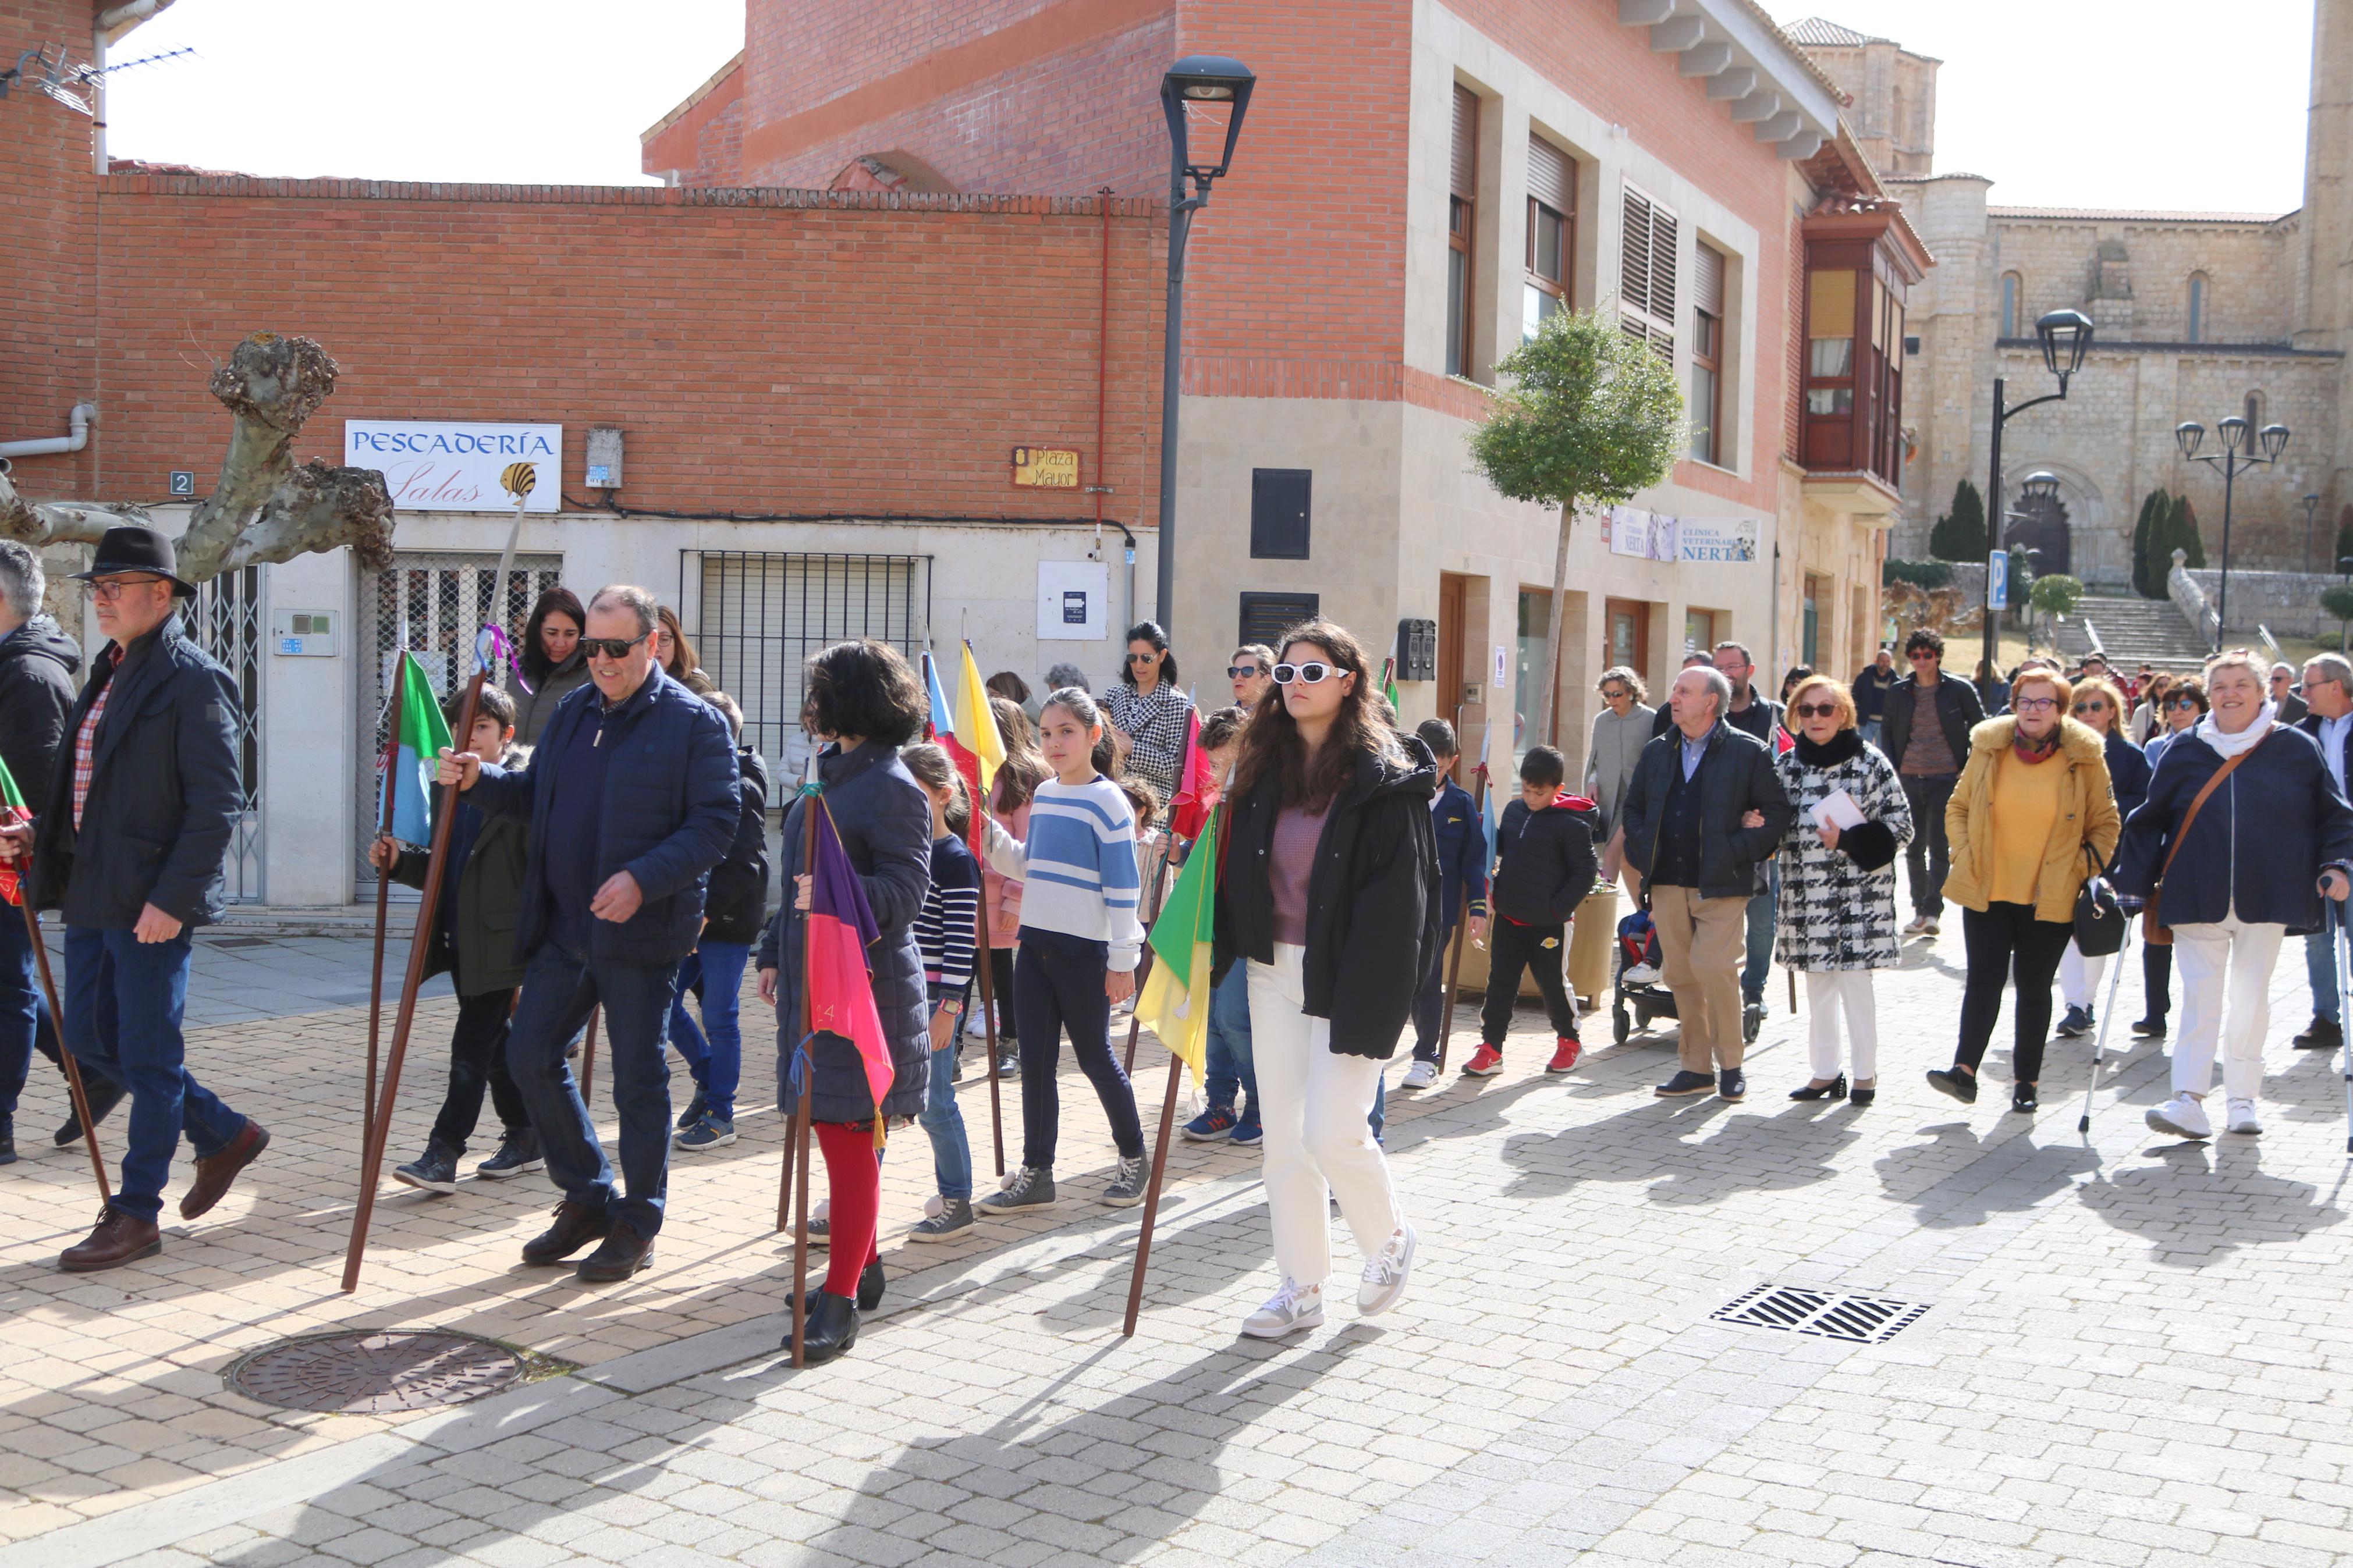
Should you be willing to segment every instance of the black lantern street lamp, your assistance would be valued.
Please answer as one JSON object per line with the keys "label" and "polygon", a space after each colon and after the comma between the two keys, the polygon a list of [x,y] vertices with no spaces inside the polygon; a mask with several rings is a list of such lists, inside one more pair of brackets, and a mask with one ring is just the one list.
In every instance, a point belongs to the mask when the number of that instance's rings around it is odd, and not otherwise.
{"label": "black lantern street lamp", "polygon": [[[2045,313],[2035,324],[2046,369],[2058,379],[2059,390],[2012,406],[2007,405],[2005,378],[1995,378],[1990,437],[1989,504],[1994,515],[2009,521],[2002,499],[2001,459],[2003,428],[2009,417],[2042,404],[2065,399],[2070,378],[2081,369],[2094,335],[2094,323],[2079,310],[2064,310]],[[1981,613],[1983,625],[1982,679],[1993,680],[1996,664],[1996,628],[1990,603],[1990,555]],[[2058,483],[2054,477],[2038,473],[2034,482],[2049,479],[2048,496],[2056,497]],[[1998,531],[1989,545],[1996,551],[2003,546]]]}
{"label": "black lantern street lamp", "polygon": [[2221,572],[2217,600],[2213,651],[2219,652],[2226,623],[2234,482],[2238,471],[2275,463],[2290,440],[2290,431],[2284,425],[2273,424],[2253,432],[2247,420],[2235,415],[2219,420],[2217,429],[2224,448],[2219,453],[2199,454],[2206,432],[2203,426],[2191,420],[2176,426],[2177,443],[2183,458],[2218,468],[2225,479]]}
{"label": "black lantern street lamp", "polygon": [[[1226,57],[1198,55],[1179,59],[1166,74],[1159,92],[1172,145],[1169,238],[1165,320],[1164,374],[1156,573],[1156,614],[1173,636],[1176,546],[1176,493],[1182,316],[1183,267],[1192,213],[1208,202],[1211,183],[1228,172],[1256,79],[1241,62]],[[1223,144],[1214,163],[1195,163],[1189,144],[1190,118],[1194,105],[1228,107]],[[1188,196],[1185,186],[1189,177],[1194,188]]]}

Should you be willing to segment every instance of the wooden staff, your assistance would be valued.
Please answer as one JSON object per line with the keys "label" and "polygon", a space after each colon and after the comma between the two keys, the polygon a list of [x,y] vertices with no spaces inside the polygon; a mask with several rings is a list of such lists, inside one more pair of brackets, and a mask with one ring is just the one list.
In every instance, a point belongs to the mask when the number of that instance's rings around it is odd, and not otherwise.
{"label": "wooden staff", "polygon": [[[807,1295],[809,1152],[814,1082],[811,911],[800,911],[803,932],[803,967],[799,986],[799,1043],[795,1047],[799,1084],[780,1183],[778,1227],[782,1229],[787,1199],[793,1200],[795,1239],[790,1355],[793,1367],[804,1367]],[[818,804],[816,759],[812,752],[809,786],[805,786],[803,804],[805,822],[799,874],[812,876]],[[797,905],[797,885],[790,896]],[[795,1167],[799,1172],[796,1192]]]}
{"label": "wooden staff", "polygon": [[[1451,950],[1437,1061],[1437,1072],[1441,1078],[1445,1070],[1467,929],[1468,883],[1463,888],[1455,937]],[[1478,816],[1482,842],[1485,837],[1483,803],[1489,779],[1484,762],[1474,765],[1474,815]],[[1492,861],[1493,846],[1486,852]]]}
{"label": "wooden staff", "polygon": [[38,975],[58,1039],[58,1057],[103,1203],[111,1204],[111,1191],[85,1089],[74,1054],[65,1044],[65,1020],[30,889],[32,861],[28,853],[20,861],[23,872],[18,889],[27,932],[36,958]]}
{"label": "wooden staff", "polygon": [[993,956],[985,896],[976,912],[977,960],[980,1001],[983,1008],[996,1171],[1000,1179],[1005,1174],[1005,1163],[996,1013],[993,992]]}
{"label": "wooden staff", "polygon": [[1132,1337],[1136,1326],[1173,1123],[1175,1109],[1181,1085],[1182,1058],[1172,1050],[1151,1170],[1148,1176],[1142,1224],[1123,1327],[1123,1337]]}
{"label": "wooden staff", "polygon": [[[412,1026],[439,893],[448,861],[448,849],[460,794],[458,782],[443,787],[428,863],[379,1100],[364,1140],[363,1171],[341,1287],[343,1293],[355,1292],[403,1062]],[[468,686],[455,736],[470,738],[486,671],[480,660]]]}
{"label": "wooden staff", "polygon": [[[388,889],[393,876],[390,866],[378,868],[366,1062],[366,1079],[363,1111],[363,1148],[373,1141],[383,975],[387,928]],[[396,664],[396,681],[391,708],[391,726],[385,759],[380,838],[389,839],[393,828],[396,783],[394,775],[399,751],[402,704]]]}
{"label": "wooden staff", "polygon": [[[585,1110],[593,1092],[595,1058],[598,1023],[601,1014],[601,1005],[594,1006],[586,1025],[583,1048],[580,1079],[582,1102]],[[662,1025],[667,1029],[667,1015]]]}

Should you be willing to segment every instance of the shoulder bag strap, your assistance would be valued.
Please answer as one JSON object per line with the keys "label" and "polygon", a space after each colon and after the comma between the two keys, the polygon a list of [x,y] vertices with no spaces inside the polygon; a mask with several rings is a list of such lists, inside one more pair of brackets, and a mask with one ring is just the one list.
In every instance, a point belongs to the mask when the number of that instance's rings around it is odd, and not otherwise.
{"label": "shoulder bag strap", "polygon": [[2223,763],[2195,795],[2179,828],[2174,832],[2158,877],[2158,891],[2161,892],[2161,884],[2201,807],[2229,774],[2248,757],[2260,748],[2263,742],[2259,741],[2256,745]]}

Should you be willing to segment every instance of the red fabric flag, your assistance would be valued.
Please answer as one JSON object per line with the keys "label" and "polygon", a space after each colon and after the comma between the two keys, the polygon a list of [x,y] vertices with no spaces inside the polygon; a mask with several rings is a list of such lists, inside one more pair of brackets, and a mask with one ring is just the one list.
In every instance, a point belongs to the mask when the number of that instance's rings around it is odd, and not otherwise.
{"label": "red fabric flag", "polygon": [[808,807],[819,812],[807,930],[807,974],[811,1029],[849,1039],[859,1052],[878,1114],[895,1075],[874,998],[867,951],[879,938],[879,928],[821,797],[811,797]]}
{"label": "red fabric flag", "polygon": [[1198,839],[1221,795],[1212,763],[1199,743],[1200,721],[1198,708],[1190,710],[1183,771],[1176,794],[1170,803],[1172,815],[1171,830],[1176,837],[1187,842]]}

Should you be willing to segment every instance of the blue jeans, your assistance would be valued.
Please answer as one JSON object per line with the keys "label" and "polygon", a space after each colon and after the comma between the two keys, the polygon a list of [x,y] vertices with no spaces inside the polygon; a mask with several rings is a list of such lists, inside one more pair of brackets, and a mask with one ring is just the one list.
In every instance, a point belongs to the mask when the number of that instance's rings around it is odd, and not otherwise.
{"label": "blue jeans", "polygon": [[1744,1001],[1753,1004],[1761,1000],[1769,971],[1775,927],[1775,909],[1778,889],[1778,864],[1768,868],[1767,888],[1750,898],[1746,911],[1746,960],[1741,980]]}
{"label": "blue jeans", "polygon": [[0,1116],[13,1116],[27,1079],[32,1052],[37,1048],[52,1061],[58,1060],[55,1029],[39,986],[31,939],[19,907],[0,904]]}
{"label": "blue jeans", "polygon": [[170,942],[141,943],[131,931],[68,926],[66,935],[65,1044],[77,1058],[128,1088],[132,1100],[114,1208],[153,1221],[158,1215],[173,1154],[184,1131],[200,1159],[220,1152],[243,1131],[248,1119],[229,1109],[185,1071],[183,1020],[193,941],[186,928]]}
{"label": "blue jeans", "polygon": [[1861,721],[1858,725],[1859,735],[1865,742],[1875,747],[1879,745],[1883,727],[1883,719],[1873,718]]}
{"label": "blue jeans", "polygon": [[1244,1103],[1255,1106],[1257,1099],[1245,962],[1236,962],[1223,981],[1213,988],[1207,1035],[1204,1091],[1210,1105],[1236,1108]]}
{"label": "blue jeans", "polygon": [[1056,1073],[1062,1035],[1067,1028],[1072,1051],[1104,1110],[1118,1153],[1124,1159],[1141,1156],[1145,1148],[1132,1086],[1108,1039],[1109,1002],[1104,988],[1107,950],[1103,942],[1023,927],[1015,963],[1025,1167],[1050,1171],[1057,1152],[1060,1107]]}
{"label": "blue jeans", "polygon": [[2342,1024],[2336,961],[2337,926],[2333,909],[2327,917],[2324,929],[2303,938],[2315,1017],[2332,1024]]}
{"label": "blue jeans", "polygon": [[[669,1022],[669,1037],[705,1099],[706,1114],[712,1120],[732,1124],[741,1072],[740,988],[751,951],[749,945],[705,941],[680,965]],[[687,1007],[687,993],[699,978],[705,987],[702,1000],[702,1027],[698,1028]]]}
{"label": "blue jeans", "polygon": [[968,1201],[972,1194],[972,1162],[966,1131],[958,1105],[953,1074],[957,1047],[952,1039],[951,1044],[932,1053],[925,1103],[918,1120],[930,1141],[934,1159],[935,1181],[940,1197]]}
{"label": "blue jeans", "polygon": [[[571,1203],[629,1226],[639,1237],[650,1240],[660,1228],[666,1193],[670,1109],[660,1031],[672,1002],[676,965],[615,962],[588,965],[551,942],[530,958],[507,1046],[508,1068],[540,1139],[549,1177]],[[619,1152],[626,1197],[617,1196],[614,1175],[565,1054],[566,1046],[600,1003],[603,1010],[608,1082],[620,1121]]]}

